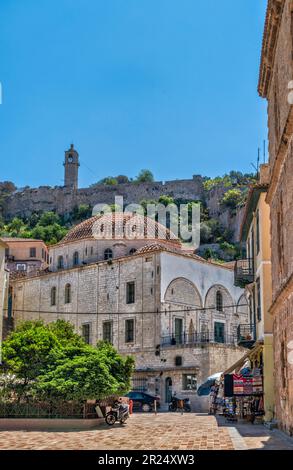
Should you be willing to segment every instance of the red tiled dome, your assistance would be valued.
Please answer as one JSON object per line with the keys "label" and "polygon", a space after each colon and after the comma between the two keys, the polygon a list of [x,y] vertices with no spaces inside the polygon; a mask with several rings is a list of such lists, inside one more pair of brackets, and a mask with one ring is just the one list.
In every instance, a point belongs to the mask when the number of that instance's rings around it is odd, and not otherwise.
{"label": "red tiled dome", "polygon": [[171,231],[161,224],[148,217],[137,214],[120,212],[122,213],[109,213],[92,217],[79,224],[69,231],[67,235],[61,240],[60,244],[85,239],[127,239],[132,240],[136,239],[155,240],[166,241],[181,247],[180,240]]}

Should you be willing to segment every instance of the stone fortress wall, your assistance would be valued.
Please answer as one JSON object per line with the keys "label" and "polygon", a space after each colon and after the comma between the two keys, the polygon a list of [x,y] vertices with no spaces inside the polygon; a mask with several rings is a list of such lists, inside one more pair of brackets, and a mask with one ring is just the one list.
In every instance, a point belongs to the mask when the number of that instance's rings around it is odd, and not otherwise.
{"label": "stone fortress wall", "polygon": [[195,176],[191,179],[170,181],[162,182],[130,183],[119,184],[113,186],[101,185],[94,187],[84,188],[75,190],[69,187],[56,187],[42,186],[38,188],[29,188],[16,192],[7,199],[4,211],[4,216],[10,218],[16,216],[30,216],[33,212],[46,211],[52,210],[61,215],[67,214],[71,212],[75,206],[82,204],[88,204],[92,206],[99,203],[113,204],[115,196],[123,196],[125,204],[138,203],[144,199],[153,199],[157,200],[161,195],[168,195],[176,198],[202,200],[204,195],[202,176]]}
{"label": "stone fortress wall", "polygon": [[115,202],[115,196],[123,196],[124,204],[139,203],[143,200],[158,200],[160,196],[167,195],[177,199],[181,199],[205,201],[209,210],[211,217],[216,217],[225,228],[231,228],[234,232],[234,236],[235,242],[238,238],[239,226],[241,211],[235,217],[230,214],[229,210],[224,210],[220,206],[219,201],[228,188],[222,187],[213,189],[210,191],[204,191],[203,178],[199,175],[194,175],[191,179],[177,180],[162,182],[130,183],[119,184],[113,186],[101,185],[94,187],[75,189],[68,187],[56,187],[42,186],[38,188],[27,188],[17,191],[6,199],[3,214],[5,218],[10,219],[14,217],[28,217],[35,212],[53,211],[61,215],[66,215],[72,212],[75,207],[84,204],[90,205],[92,207],[99,203],[112,204]]}

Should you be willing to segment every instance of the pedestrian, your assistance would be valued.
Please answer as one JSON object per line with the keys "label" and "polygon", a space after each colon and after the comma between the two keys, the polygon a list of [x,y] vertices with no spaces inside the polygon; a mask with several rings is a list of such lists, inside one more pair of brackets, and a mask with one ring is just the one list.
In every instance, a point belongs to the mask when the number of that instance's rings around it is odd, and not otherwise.
{"label": "pedestrian", "polygon": [[129,412],[131,416],[133,412],[133,401],[131,398],[129,401]]}

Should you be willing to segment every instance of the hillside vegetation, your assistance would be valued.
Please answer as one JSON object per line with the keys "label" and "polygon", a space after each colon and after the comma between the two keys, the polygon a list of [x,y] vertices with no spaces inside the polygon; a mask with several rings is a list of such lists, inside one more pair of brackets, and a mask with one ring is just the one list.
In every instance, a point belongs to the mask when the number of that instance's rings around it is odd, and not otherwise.
{"label": "hillside vegetation", "polygon": [[[240,249],[238,245],[232,242],[233,238],[233,231],[222,226],[219,218],[210,217],[209,210],[206,202],[210,192],[216,188],[220,189],[221,196],[219,202],[219,207],[223,210],[229,210],[232,217],[236,214],[237,209],[245,204],[249,185],[255,182],[255,174],[244,174],[240,172],[232,171],[224,176],[215,178],[203,177],[206,196],[203,201],[180,199],[175,199],[171,196],[162,195],[158,200],[143,200],[139,202],[146,211],[147,204],[160,202],[165,205],[174,204],[178,207],[182,204],[188,204],[191,213],[192,205],[200,203],[201,219],[201,244],[210,245],[203,253],[203,257],[229,261],[240,256]],[[93,208],[88,205],[78,205],[69,215],[61,216],[52,212],[34,213],[28,218],[15,217],[11,221],[0,218],[0,236],[31,238],[44,240],[49,245],[57,243],[65,236],[69,229],[91,216]],[[0,182],[0,211],[5,203],[5,199],[16,191],[16,186],[10,181]],[[127,176],[121,175],[116,177],[107,177],[93,186],[122,184],[131,181]],[[133,183],[138,184],[145,181],[153,181],[154,177],[150,170],[142,170]],[[170,225],[170,220],[167,220],[167,225]]]}

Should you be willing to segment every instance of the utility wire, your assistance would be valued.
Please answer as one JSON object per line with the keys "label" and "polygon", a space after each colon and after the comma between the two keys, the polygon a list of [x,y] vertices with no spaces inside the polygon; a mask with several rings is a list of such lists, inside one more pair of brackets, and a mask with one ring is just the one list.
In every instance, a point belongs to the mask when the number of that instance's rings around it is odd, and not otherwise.
{"label": "utility wire", "polygon": [[[171,313],[184,313],[201,311],[214,310],[217,308],[213,307],[207,307],[205,308],[188,308],[181,310],[177,309],[175,310],[171,310],[147,311],[123,312],[112,312],[114,311],[108,312],[88,312],[56,311],[52,310],[48,311],[37,310],[23,309],[12,309],[13,312],[23,312],[43,314],[52,314],[75,315],[127,315],[148,314]],[[224,306],[223,309],[226,309],[236,307],[243,307],[241,306],[249,307],[249,304],[234,304],[232,305]],[[4,311],[8,311],[7,307]],[[223,312],[218,312],[225,314],[224,310]]]}

